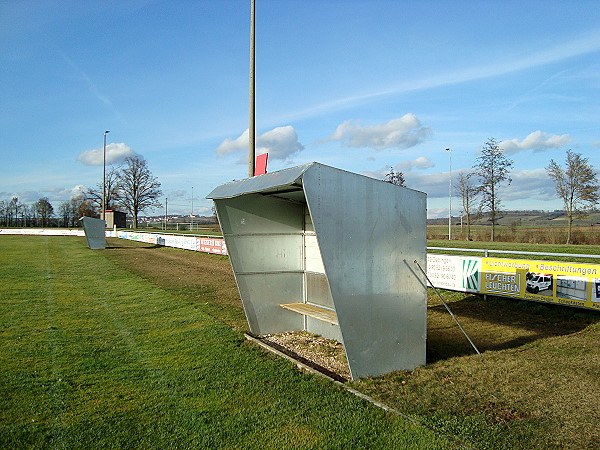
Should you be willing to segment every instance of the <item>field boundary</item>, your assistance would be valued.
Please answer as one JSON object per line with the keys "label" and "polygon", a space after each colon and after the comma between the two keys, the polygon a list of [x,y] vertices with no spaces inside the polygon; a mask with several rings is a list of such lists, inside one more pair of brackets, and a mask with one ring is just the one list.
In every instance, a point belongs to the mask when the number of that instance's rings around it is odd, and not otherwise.
{"label": "field boundary", "polygon": [[[428,250],[455,252],[484,253],[484,257],[427,253],[427,275],[436,288],[474,294],[499,296],[513,299],[531,301],[600,311],[600,264],[497,258],[488,257],[490,253],[505,255],[522,255],[600,259],[600,255],[514,251],[504,250],[428,247]],[[221,255],[228,255],[225,241],[221,236],[178,234],[133,231],[107,230],[106,236],[157,245]],[[72,236],[84,236],[82,229],[0,229],[0,234]]]}

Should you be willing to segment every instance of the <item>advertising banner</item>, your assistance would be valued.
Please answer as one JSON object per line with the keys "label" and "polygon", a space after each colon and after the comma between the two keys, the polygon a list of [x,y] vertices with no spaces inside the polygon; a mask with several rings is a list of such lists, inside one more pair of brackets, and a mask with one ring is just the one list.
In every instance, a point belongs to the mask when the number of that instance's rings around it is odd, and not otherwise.
{"label": "advertising banner", "polygon": [[434,254],[427,254],[427,275],[435,287],[457,291],[477,293],[480,291],[481,277],[481,257],[467,257],[450,255]]}
{"label": "advertising banner", "polygon": [[600,265],[594,264],[514,259],[427,254],[427,274],[434,286],[438,288],[466,292],[485,294],[573,306],[591,309],[600,310]]}
{"label": "advertising banner", "polygon": [[518,260],[499,258],[483,258],[482,271],[483,271],[481,292],[485,294],[502,295],[524,299],[596,309],[600,309],[600,265],[579,263],[527,260]]}
{"label": "advertising banner", "polygon": [[[224,239],[184,235],[156,234],[150,233],[136,232],[118,231],[115,237],[164,246],[177,248],[194,251],[224,255],[227,255],[227,250]],[[112,237],[114,233],[107,231],[107,236]]]}
{"label": "advertising banner", "polygon": [[227,255],[227,251],[224,239],[220,239],[208,238],[196,237],[196,251],[198,251],[215,254]]}

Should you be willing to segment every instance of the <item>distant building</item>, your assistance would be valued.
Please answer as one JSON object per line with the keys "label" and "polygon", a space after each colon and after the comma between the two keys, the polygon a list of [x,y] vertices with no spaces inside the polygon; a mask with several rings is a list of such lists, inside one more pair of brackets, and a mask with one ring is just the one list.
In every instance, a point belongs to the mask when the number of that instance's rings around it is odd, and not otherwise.
{"label": "distant building", "polygon": [[115,226],[118,228],[127,228],[126,219],[126,213],[118,211],[107,210],[105,213],[105,217],[106,223],[107,228],[114,228]]}

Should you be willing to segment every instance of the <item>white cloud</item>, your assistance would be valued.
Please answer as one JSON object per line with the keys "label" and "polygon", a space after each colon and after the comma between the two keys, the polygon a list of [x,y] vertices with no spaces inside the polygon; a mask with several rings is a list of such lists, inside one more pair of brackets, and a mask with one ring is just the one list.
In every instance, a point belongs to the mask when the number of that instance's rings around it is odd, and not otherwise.
{"label": "white cloud", "polygon": [[[440,217],[447,218],[448,216],[449,207],[444,208],[443,207],[433,208],[428,205],[427,212],[427,219],[442,218]],[[456,213],[455,210],[454,212],[453,210],[453,217]]]}
{"label": "white cloud", "polygon": [[218,157],[221,157],[231,153],[245,151],[243,150],[248,150],[249,140],[249,131],[247,128],[239,137],[235,139],[227,138],[221,142],[221,144],[217,147],[216,152]]}
{"label": "white cloud", "polygon": [[[427,158],[422,156],[413,160],[400,162],[393,166],[394,171],[398,171],[402,172],[406,177],[407,172],[411,172],[414,169],[423,170],[436,166]],[[363,173],[364,175],[379,179],[383,179],[388,172],[389,174],[390,167],[388,166],[375,171],[364,171]]]}
{"label": "white cloud", "polygon": [[174,190],[169,193],[169,198],[184,198],[186,194],[186,191],[182,190]]}
{"label": "white cloud", "polygon": [[[512,202],[520,201],[521,206],[525,200],[525,206],[518,209],[546,209],[555,207],[553,202],[551,207],[547,205],[556,200],[555,186],[543,167],[530,170],[512,170],[509,175],[512,180],[511,184],[503,183],[499,188],[499,195],[503,204],[508,205]],[[428,199],[448,199],[449,191],[449,172],[430,173],[408,172],[405,174],[406,186],[427,193]],[[453,205],[460,205],[460,197],[454,189],[458,180],[458,174],[453,171]],[[504,207],[510,209],[510,205]]]}
{"label": "white cloud", "polygon": [[539,130],[531,133],[522,140],[514,139],[503,141],[499,143],[499,147],[503,149],[508,154],[515,153],[527,150],[532,150],[536,152],[543,151],[547,149],[559,148],[564,146],[572,140],[568,134],[558,135],[549,134]]}
{"label": "white cloud", "polygon": [[594,147],[596,147],[600,148],[600,140],[593,142],[592,145]]}
{"label": "white cloud", "polygon": [[502,195],[503,200],[509,201],[527,199],[531,200],[531,206],[526,208],[534,210],[541,209],[546,209],[541,203],[549,201],[556,198],[555,184],[549,176],[544,168],[536,168],[538,169],[512,171],[510,174],[512,181],[511,185],[503,188]]}
{"label": "white cloud", "polygon": [[31,205],[36,202],[41,198],[48,198],[55,208],[56,208],[59,202],[67,201],[76,196],[83,195],[88,189],[82,185],[77,185],[70,188],[60,187],[50,187],[39,190],[20,191],[11,193],[5,192],[0,193],[0,200],[9,200],[13,197],[18,197],[19,203]]}
{"label": "white cloud", "polygon": [[269,153],[269,157],[273,159],[279,159],[284,160],[303,150],[304,146],[299,142],[296,132],[292,126],[286,126],[284,127],[278,127],[259,136],[257,140],[257,154]]}
{"label": "white cloud", "polygon": [[397,148],[404,149],[412,147],[420,143],[431,134],[431,130],[427,127],[423,127],[420,122],[414,114],[409,113],[400,118],[393,119],[386,123],[368,126],[362,126],[352,121],[348,120],[341,123],[330,137],[324,141],[341,141],[344,146],[360,148],[373,148],[377,150],[381,150],[389,148]]}
{"label": "white cloud", "polygon": [[[137,155],[129,146],[124,143],[111,143],[106,146],[106,165],[122,163],[125,159],[125,158]],[[82,152],[77,158],[77,160],[88,166],[103,166],[103,146],[102,148],[89,150]]]}
{"label": "white cloud", "polygon": [[[298,136],[294,128],[289,126],[277,127],[264,133],[256,138],[256,151],[257,155],[265,153],[269,153],[269,158],[274,159],[285,160],[298,153],[305,148],[298,140]],[[238,138],[234,139],[226,138],[216,149],[217,156],[220,157],[233,153],[247,151],[248,147],[249,133],[247,128]]]}
{"label": "white cloud", "polygon": [[45,188],[43,191],[47,197],[54,201],[65,201],[69,200],[74,197],[77,197],[83,195],[87,192],[87,187],[83,185],[77,185],[70,188],[59,187],[55,187]]}
{"label": "white cloud", "polygon": [[414,160],[408,161],[403,161],[395,165],[395,169],[403,172],[407,172],[411,171],[416,168],[417,169],[422,170],[434,167],[435,165],[428,158],[421,156]]}
{"label": "white cloud", "polygon": [[[427,193],[428,198],[448,198],[449,192],[449,173],[447,172],[432,173],[426,174],[415,172],[405,173],[406,186],[410,188],[418,190]],[[453,178],[456,176],[453,172]]]}
{"label": "white cloud", "polygon": [[47,196],[43,193],[38,191],[30,190],[25,191],[11,192],[4,192],[0,193],[0,200],[6,201],[10,201],[15,196],[18,200],[19,204],[31,204],[37,201],[41,198]]}

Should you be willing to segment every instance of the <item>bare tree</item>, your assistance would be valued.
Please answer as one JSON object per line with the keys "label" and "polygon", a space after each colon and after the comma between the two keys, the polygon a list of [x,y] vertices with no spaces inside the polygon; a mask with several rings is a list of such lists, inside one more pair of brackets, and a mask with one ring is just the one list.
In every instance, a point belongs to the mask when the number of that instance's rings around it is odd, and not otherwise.
{"label": "bare tree", "polygon": [[83,215],[91,217],[96,216],[96,212],[93,207],[90,199],[86,198],[86,194],[78,194],[71,197],[69,201],[62,202],[59,207],[59,213],[64,227],[76,227],[80,224],[79,220]]}
{"label": "bare tree", "polygon": [[31,226],[35,227],[36,226],[38,225],[38,213],[35,206],[35,203],[31,205],[29,209],[30,217],[31,221],[30,222]]}
{"label": "bare tree", "polygon": [[41,198],[33,205],[38,216],[40,220],[40,225],[44,227],[48,225],[49,218],[54,214],[53,207],[49,201],[47,197]]}
{"label": "bare tree", "polygon": [[74,215],[74,226],[79,226],[81,222],[79,222],[79,218],[84,216],[91,217],[99,217],[99,213],[97,209],[91,200],[86,198],[83,196],[79,196],[72,199],[71,200],[73,211],[76,211]]}
{"label": "bare tree", "polygon": [[133,225],[136,229],[138,225],[138,213],[148,208],[161,206],[158,199],[162,194],[160,188],[161,184],[156,177],[153,176],[149,169],[145,160],[139,156],[125,158],[124,166],[120,169],[118,179],[118,186],[121,197],[120,203],[126,208],[133,218]]}
{"label": "bare tree", "polygon": [[481,194],[481,200],[482,210],[489,211],[492,224],[491,241],[495,241],[495,228],[498,213],[501,207],[501,200],[499,196],[498,189],[500,184],[506,181],[510,184],[511,180],[508,175],[514,161],[507,158],[495,139],[491,136],[482,149],[481,154],[477,159],[473,167],[480,182],[479,190]]}
{"label": "bare tree", "polygon": [[466,217],[467,227],[467,240],[471,240],[471,227],[472,219],[476,219],[479,218],[481,210],[481,204],[479,201],[479,196],[480,192],[479,187],[475,186],[471,181],[472,173],[467,175],[461,170],[458,177],[458,183],[455,188],[461,199],[462,205],[462,209]]}
{"label": "bare tree", "polygon": [[388,182],[388,183],[400,186],[405,186],[405,180],[403,172],[397,171],[399,172],[394,171],[393,167],[391,167],[389,172],[385,174],[384,181]]}
{"label": "bare tree", "polygon": [[7,201],[0,201],[0,225],[9,227],[26,226],[32,215],[32,208],[28,207],[26,204],[20,203],[17,197],[13,197]]}
{"label": "bare tree", "polygon": [[583,218],[598,202],[600,197],[598,193],[600,186],[594,169],[587,158],[583,158],[582,155],[568,150],[565,170],[553,160],[551,160],[546,170],[555,183],[556,191],[559,197],[563,200],[565,213],[568,221],[568,231],[566,244],[570,244],[572,236],[572,225],[575,218]]}
{"label": "bare tree", "polygon": [[21,222],[21,226],[28,227],[26,226],[31,226],[32,222],[33,210],[33,206],[30,206],[26,204],[21,204],[20,206]]}
{"label": "bare tree", "polygon": [[6,202],[4,209],[6,220],[6,225],[9,227],[13,226],[17,226],[18,215],[23,205],[19,203],[18,197],[12,197],[10,201]]}
{"label": "bare tree", "polygon": [[[119,185],[120,171],[114,167],[110,167],[106,175],[106,210],[115,210],[122,200],[120,194]],[[103,187],[102,183],[98,183],[95,188],[89,188],[87,192],[87,198],[92,201],[99,211],[102,207],[102,193]]]}
{"label": "bare tree", "polygon": [[61,202],[58,209],[58,213],[61,220],[61,227],[69,227],[70,225],[71,214],[70,213],[70,201],[63,201],[65,202]]}
{"label": "bare tree", "polygon": [[8,216],[7,212],[8,208],[8,202],[6,201],[0,201],[0,218],[1,220],[0,225],[3,226],[8,226]]}

